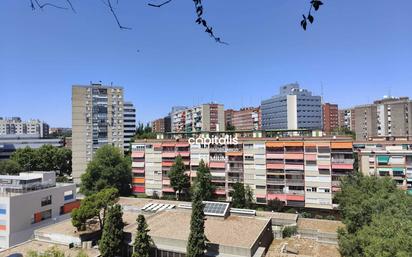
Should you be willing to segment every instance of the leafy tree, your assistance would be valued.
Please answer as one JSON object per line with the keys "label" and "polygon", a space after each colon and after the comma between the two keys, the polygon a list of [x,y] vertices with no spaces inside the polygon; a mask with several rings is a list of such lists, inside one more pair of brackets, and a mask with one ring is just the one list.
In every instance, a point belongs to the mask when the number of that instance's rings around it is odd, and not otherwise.
{"label": "leafy tree", "polygon": [[270,200],[268,200],[267,205],[267,209],[270,211],[280,212],[284,209],[285,203],[277,198]]}
{"label": "leafy tree", "polygon": [[229,123],[227,123],[226,126],[226,131],[235,131],[236,130],[235,126]]}
{"label": "leafy tree", "polygon": [[181,196],[182,191],[188,191],[186,190],[190,188],[190,181],[189,176],[185,174],[185,166],[183,162],[182,158],[179,154],[176,158],[174,163],[169,173],[170,183],[173,188],[177,194],[177,200],[179,200]]}
{"label": "leafy tree", "polygon": [[136,129],[136,133],[134,137],[133,136],[133,141],[140,139],[156,139],[157,137],[156,133],[152,131],[152,126],[151,128],[149,124],[146,124],[144,127],[143,123],[139,123]]}
{"label": "leafy tree", "polygon": [[246,207],[245,188],[243,184],[244,183],[237,182],[233,185],[232,200],[232,204],[234,208],[244,208]]}
{"label": "leafy tree", "polygon": [[70,149],[64,148],[58,148],[55,152],[53,160],[54,164],[54,167],[60,172],[60,176],[66,175],[69,176],[72,174],[72,152]]}
{"label": "leafy tree", "polygon": [[110,145],[105,145],[97,150],[93,160],[88,165],[85,173],[81,177],[81,192],[88,196],[105,188],[112,187],[118,189],[120,195],[126,196],[130,194],[131,176],[131,163],[129,159],[124,157],[118,148]]}
{"label": "leafy tree", "polygon": [[114,188],[107,188],[99,192],[88,196],[82,201],[81,207],[73,210],[71,215],[72,219],[72,224],[80,231],[86,229],[87,221],[91,219],[97,217],[99,220],[101,230],[104,228],[104,223],[106,215],[108,209],[116,203],[118,199],[118,190]]}
{"label": "leafy tree", "polygon": [[57,148],[56,148],[51,145],[44,145],[39,148],[35,150],[34,149],[37,165],[36,170],[46,171],[50,171],[55,170],[55,162],[54,160],[56,153]]}
{"label": "leafy tree", "polygon": [[104,226],[101,238],[99,242],[99,249],[102,257],[118,257],[122,256],[123,232],[124,225],[122,217],[123,213],[120,205],[116,204],[108,209],[107,215],[105,219]]}
{"label": "leafy tree", "polygon": [[61,148],[55,147],[51,145],[44,145],[37,149],[33,149],[29,147],[19,149],[12,154],[11,160],[15,161],[21,166],[24,171],[58,171],[60,176],[70,176],[72,171],[72,153],[70,149],[65,148]]}
{"label": "leafy tree", "polygon": [[213,192],[215,188],[213,184],[212,183],[212,176],[210,172],[209,168],[202,159],[199,164],[199,166],[197,170],[197,174],[195,182],[195,187],[197,187],[201,196],[203,200],[211,200],[212,198]]}
{"label": "leafy tree", "polygon": [[385,257],[389,257],[393,256],[398,257],[409,256],[412,251],[412,233],[410,229],[412,225],[412,197],[408,196],[405,192],[397,188],[395,182],[389,178],[365,177],[362,174],[358,173],[343,179],[341,186],[341,191],[337,193],[336,198],[340,206],[342,217],[346,227],[338,230],[339,246],[339,251],[343,257],[370,257],[374,256]]}
{"label": "leafy tree", "polygon": [[204,205],[202,201],[203,200],[200,191],[195,187],[194,194],[192,204],[192,210],[190,226],[190,232],[187,247],[187,257],[199,257],[203,256],[206,249],[206,242],[207,240],[205,234],[205,222]]}
{"label": "leafy tree", "polygon": [[150,255],[150,250],[153,243],[152,239],[148,233],[150,231],[147,224],[144,216],[140,214],[137,219],[137,225],[138,223],[136,236],[133,244],[134,250],[132,257],[149,257]]}
{"label": "leafy tree", "polygon": [[14,175],[18,174],[23,171],[23,170],[19,163],[15,161],[10,159],[11,160],[6,160],[0,161],[0,175],[6,175],[6,174],[10,175]]}
{"label": "leafy tree", "polygon": [[253,194],[253,190],[250,186],[250,185],[247,184],[245,187],[245,207],[248,208],[253,208],[254,199]]}
{"label": "leafy tree", "polygon": [[28,147],[18,149],[12,154],[11,159],[16,162],[26,171],[32,171],[37,169],[38,165],[38,158],[37,158],[35,150],[29,147]]}

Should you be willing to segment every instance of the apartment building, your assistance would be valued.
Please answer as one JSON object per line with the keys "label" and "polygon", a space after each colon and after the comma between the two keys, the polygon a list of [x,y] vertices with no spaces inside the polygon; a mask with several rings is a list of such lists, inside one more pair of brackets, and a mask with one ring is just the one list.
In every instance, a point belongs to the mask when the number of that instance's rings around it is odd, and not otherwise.
{"label": "apartment building", "polygon": [[348,129],[351,131],[355,131],[355,110],[354,108],[350,108],[348,109],[341,109],[338,111],[339,127]]}
{"label": "apartment building", "polygon": [[[170,140],[171,139],[140,141],[132,144],[132,152],[133,192],[151,195],[155,192],[159,195],[174,194],[174,190],[170,185],[168,173],[178,155],[182,156],[188,174],[192,179],[196,176],[196,172],[199,162],[203,159],[209,166],[212,176],[212,181],[216,188],[215,193],[216,197],[223,200],[230,200],[229,194],[234,183],[241,182],[250,185],[253,190],[256,203],[266,204],[268,200],[279,199],[285,202],[289,206],[315,208],[331,209],[335,206],[332,201],[333,193],[339,189],[340,178],[347,175],[353,171],[353,159],[352,140],[347,137],[330,138],[326,137],[294,137],[278,139],[274,138],[250,138],[238,138],[239,143],[222,145],[216,144],[205,145],[195,144],[190,144],[188,139]],[[212,133],[214,136],[227,137],[228,135]]]}
{"label": "apartment building", "polygon": [[124,147],[124,105],[123,88],[115,86],[105,86],[101,84],[93,84],[89,85],[74,85],[72,89],[72,162],[73,178],[75,183],[79,183],[81,175],[85,172],[88,162],[91,161],[96,150],[103,145],[110,144],[117,147],[123,151]]}
{"label": "apartment building", "polygon": [[134,107],[133,103],[129,102],[124,102],[124,112],[123,114],[124,118],[123,122],[124,128],[123,135],[124,133],[124,151],[127,152],[131,150],[130,145],[132,139],[136,132],[136,110]]}
{"label": "apartment building", "polygon": [[48,137],[49,133],[49,126],[48,124],[37,119],[33,119],[26,121],[22,121],[21,117],[3,118],[0,117],[0,136],[9,136],[14,135],[19,136],[24,135],[28,135],[39,138],[44,138]]}
{"label": "apartment building", "polygon": [[323,121],[323,131],[328,134],[329,134],[339,127],[338,110],[338,105],[336,104],[326,103],[322,105]]}
{"label": "apartment building", "polygon": [[358,141],[353,144],[358,153],[359,165],[359,169],[364,175],[371,176],[377,176],[382,177],[389,176],[395,181],[400,188],[407,190],[412,194],[412,140],[409,138],[396,139],[398,138],[377,138],[372,141]]}
{"label": "apartment building", "polygon": [[167,117],[157,119],[151,122],[152,131],[158,133],[172,132],[171,131],[171,119],[170,114],[169,116],[165,116]]}
{"label": "apartment building", "polygon": [[295,84],[290,84],[280,87],[280,91],[279,94],[261,102],[262,122],[262,129],[267,130],[282,130],[311,129],[313,130],[318,129],[322,130],[322,109],[321,96],[315,96],[309,91],[305,89],[301,89],[297,83]]}
{"label": "apartment building", "polygon": [[208,104],[203,104],[189,108],[177,108],[172,109],[171,116],[171,128],[173,133],[183,132],[206,131],[225,131],[224,108],[222,104],[210,103]]}
{"label": "apartment building", "polygon": [[412,124],[409,120],[409,114],[412,110],[412,101],[407,97],[394,98],[392,97],[388,97],[381,100],[377,100],[372,104],[355,107],[355,131],[357,140],[368,140],[369,137],[384,136],[406,136],[411,134],[412,130]]}
{"label": "apartment building", "polygon": [[241,108],[240,110],[236,110],[228,109],[230,110],[225,110],[225,124],[228,125],[234,126],[236,130],[260,130],[261,128],[261,114],[260,107],[247,107],[245,108]]}
{"label": "apartment building", "polygon": [[76,189],[75,184],[70,184],[56,183],[55,178],[55,171],[50,172],[44,172],[22,173],[18,175],[0,175],[0,248],[4,249],[28,240],[32,238],[34,230],[44,226],[49,225],[57,221],[70,218],[69,214],[74,208],[79,207],[79,203],[76,199]]}

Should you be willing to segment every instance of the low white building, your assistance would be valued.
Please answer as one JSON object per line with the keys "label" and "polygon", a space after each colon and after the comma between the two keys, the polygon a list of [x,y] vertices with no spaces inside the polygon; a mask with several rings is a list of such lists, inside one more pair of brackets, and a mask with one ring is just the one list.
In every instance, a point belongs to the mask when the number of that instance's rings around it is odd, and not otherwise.
{"label": "low white building", "polygon": [[75,184],[56,183],[55,172],[41,172],[21,173],[18,175],[0,175],[0,249],[5,249],[28,240],[33,237],[33,231],[41,227],[69,218],[71,210],[79,206],[79,203],[76,199],[76,189]]}

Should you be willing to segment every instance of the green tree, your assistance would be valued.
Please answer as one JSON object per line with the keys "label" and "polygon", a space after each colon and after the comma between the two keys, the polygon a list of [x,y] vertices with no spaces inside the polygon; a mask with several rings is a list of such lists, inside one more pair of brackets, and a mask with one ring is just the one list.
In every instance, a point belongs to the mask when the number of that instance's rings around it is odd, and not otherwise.
{"label": "green tree", "polygon": [[63,175],[70,176],[72,173],[72,152],[70,149],[64,148],[57,148],[57,149],[54,154],[53,160],[54,164],[54,167],[60,172],[59,176],[65,176]]}
{"label": "green tree", "polygon": [[206,249],[206,242],[207,240],[205,234],[205,216],[203,208],[204,208],[204,203],[203,205],[201,194],[197,188],[195,188],[194,193],[192,204],[192,210],[190,226],[190,232],[187,247],[187,257],[199,257],[203,256]]}
{"label": "green tree", "polygon": [[71,175],[72,167],[71,159],[72,155],[71,150],[66,148],[61,148],[55,147],[51,145],[44,145],[37,149],[33,149],[29,147],[24,148],[20,149],[13,153],[11,160],[17,162],[24,171],[59,171],[58,175],[61,177],[65,175],[70,176]]}
{"label": "green tree", "polygon": [[140,139],[156,139],[157,137],[156,133],[152,131],[152,129],[149,124],[146,124],[144,127],[143,123],[139,123],[136,129],[136,133],[134,137],[133,136],[133,141]]}
{"label": "green tree", "polygon": [[233,124],[227,123],[226,126],[226,131],[235,131],[236,130],[235,126],[231,125]]}
{"label": "green tree", "polygon": [[144,216],[140,214],[137,219],[137,230],[135,239],[133,245],[134,251],[132,257],[149,257],[150,255],[150,250],[153,243],[152,239],[148,233],[150,231],[147,224]]}
{"label": "green tree", "polygon": [[35,150],[36,164],[36,170],[47,171],[51,171],[56,170],[55,163],[55,157],[57,149],[58,148],[51,146],[53,145],[44,145],[39,148]]}
{"label": "green tree", "polygon": [[123,236],[123,231],[124,225],[122,217],[122,210],[120,205],[116,204],[108,209],[107,215],[105,219],[104,226],[101,238],[99,242],[99,249],[102,257],[118,257],[122,256]]}
{"label": "green tree", "polygon": [[246,207],[245,188],[243,184],[244,183],[237,182],[233,185],[232,198],[232,204],[234,208],[244,208]]}
{"label": "green tree", "polygon": [[405,192],[397,188],[395,182],[389,178],[365,177],[358,173],[343,179],[341,186],[341,191],[336,194],[336,199],[338,202],[341,210],[342,220],[346,227],[339,229],[338,233],[339,243],[339,251],[343,257],[370,257],[374,256],[385,257],[393,256],[398,257],[408,256],[412,251],[412,233],[410,229],[412,224],[412,197],[408,196]]}
{"label": "green tree", "polygon": [[285,205],[283,201],[282,201],[277,198],[270,200],[268,200],[267,205],[267,209],[270,211],[281,212],[284,208]]}
{"label": "green tree", "polygon": [[7,175],[5,174],[12,175],[16,175],[23,171],[22,167],[19,164],[19,163],[13,160],[9,159],[10,160],[6,160],[0,161],[0,175]]}
{"label": "green tree", "polygon": [[106,215],[108,209],[116,203],[118,199],[118,190],[114,188],[107,188],[99,192],[88,196],[82,201],[81,207],[73,210],[71,215],[72,219],[72,224],[80,231],[86,229],[87,225],[87,221],[91,219],[97,217],[99,220],[101,230],[104,228],[104,223]]}
{"label": "green tree", "polygon": [[254,197],[253,190],[250,186],[250,185],[247,184],[245,187],[245,207],[248,208],[253,208],[254,201]]}
{"label": "green tree", "polygon": [[28,147],[18,149],[12,154],[11,159],[16,162],[26,171],[32,171],[37,169],[38,164],[38,160],[37,155],[35,150],[29,147]]}
{"label": "green tree", "polygon": [[202,159],[199,163],[199,166],[197,170],[197,174],[194,186],[198,188],[199,192],[200,193],[203,200],[211,200],[213,195],[213,192],[215,188],[212,182],[212,177],[209,168]]}
{"label": "green tree", "polygon": [[81,192],[87,196],[106,188],[113,187],[119,190],[120,195],[126,196],[130,194],[131,184],[131,164],[130,159],[124,157],[118,148],[110,145],[105,145],[97,150],[93,160],[88,165],[85,173],[81,177]]}
{"label": "green tree", "polygon": [[180,200],[181,195],[182,191],[187,191],[190,187],[190,181],[189,176],[185,174],[185,165],[183,162],[182,158],[179,154],[176,158],[174,163],[169,173],[170,183],[173,188],[177,194],[177,200]]}

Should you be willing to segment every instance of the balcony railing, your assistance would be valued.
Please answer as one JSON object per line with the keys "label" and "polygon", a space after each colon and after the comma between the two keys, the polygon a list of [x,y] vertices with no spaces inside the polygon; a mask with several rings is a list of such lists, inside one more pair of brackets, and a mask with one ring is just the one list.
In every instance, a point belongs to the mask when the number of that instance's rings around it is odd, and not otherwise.
{"label": "balcony railing", "polygon": [[286,179],[286,183],[289,184],[302,184],[302,185],[304,184],[304,180],[302,179]]}
{"label": "balcony railing", "polygon": [[352,159],[333,159],[332,157],[332,163],[335,164],[354,164],[354,160]]}

